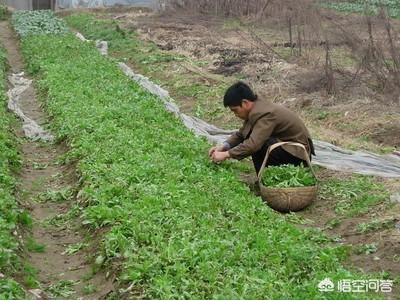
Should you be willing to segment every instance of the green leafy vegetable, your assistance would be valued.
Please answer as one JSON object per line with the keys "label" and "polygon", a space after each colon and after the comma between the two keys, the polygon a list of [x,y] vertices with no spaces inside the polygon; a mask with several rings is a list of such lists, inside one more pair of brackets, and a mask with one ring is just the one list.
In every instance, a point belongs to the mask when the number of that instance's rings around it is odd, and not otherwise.
{"label": "green leafy vegetable", "polygon": [[287,165],[282,165],[280,166],[270,166],[264,170],[264,173],[262,178],[262,182],[265,186],[270,187],[277,187],[281,188],[290,187],[294,187],[311,186],[316,184],[316,180],[310,169],[311,168],[301,166]]}
{"label": "green leafy vegetable", "polygon": [[67,27],[65,23],[62,19],[56,18],[53,12],[49,10],[36,10],[34,11],[17,11],[13,13],[12,18],[12,23],[17,33],[21,36],[26,36],[32,34],[60,34],[68,32]]}
{"label": "green leafy vegetable", "polygon": [[400,6],[398,0],[361,0],[339,1],[326,1],[322,0],[320,4],[324,7],[331,8],[335,9],[339,11],[349,12],[362,13],[370,15],[374,15],[378,13],[381,8],[386,9],[390,17],[396,18],[400,18]]}
{"label": "green leafy vegetable", "polygon": [[23,210],[18,208],[14,195],[16,182],[12,175],[21,166],[21,159],[16,149],[17,147],[16,139],[11,130],[11,123],[12,119],[6,110],[6,104],[7,98],[5,94],[6,84],[5,86],[6,64],[6,53],[4,49],[0,47],[0,299],[23,299],[24,293],[19,284],[12,279],[21,268],[22,264],[17,254],[20,246],[18,242],[17,237],[13,234],[16,230],[18,224],[24,219],[29,223],[29,218]]}

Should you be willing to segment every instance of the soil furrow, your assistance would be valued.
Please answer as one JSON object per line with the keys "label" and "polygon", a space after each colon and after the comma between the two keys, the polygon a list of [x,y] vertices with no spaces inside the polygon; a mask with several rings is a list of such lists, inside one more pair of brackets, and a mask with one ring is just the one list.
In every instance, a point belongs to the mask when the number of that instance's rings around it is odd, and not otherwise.
{"label": "soil furrow", "polygon": [[[37,271],[37,279],[42,292],[41,299],[53,298],[60,299],[100,299],[113,289],[112,280],[106,280],[100,271],[95,275],[88,260],[90,256],[87,246],[90,242],[79,225],[79,220],[75,217],[70,217],[71,208],[75,202],[74,195],[71,191],[77,181],[75,168],[58,163],[59,158],[68,150],[61,144],[57,144],[34,141],[24,138],[22,128],[20,127],[15,130],[21,138],[21,152],[23,159],[23,164],[19,177],[19,184],[18,195],[19,201],[31,209],[33,224],[31,231],[26,237],[26,244],[29,251],[28,261]],[[0,41],[7,50],[10,69],[10,73],[18,73],[23,71],[23,64],[15,35],[7,22],[0,22]],[[45,124],[47,119],[36,98],[35,89],[31,85],[21,96],[21,108],[26,115],[40,124]]]}

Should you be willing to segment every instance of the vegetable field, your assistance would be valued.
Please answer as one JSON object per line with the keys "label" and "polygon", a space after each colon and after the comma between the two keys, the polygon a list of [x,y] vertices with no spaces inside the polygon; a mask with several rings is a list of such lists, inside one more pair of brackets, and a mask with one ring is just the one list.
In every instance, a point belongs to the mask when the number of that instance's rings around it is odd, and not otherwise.
{"label": "vegetable field", "polygon": [[60,36],[33,36],[23,40],[22,49],[31,73],[40,70],[39,86],[48,93],[46,104],[55,121],[54,125],[59,138],[68,138],[72,149],[67,159],[78,159],[81,182],[79,201],[87,206],[82,210],[83,223],[95,229],[106,226],[110,228],[103,241],[95,263],[109,265],[114,260],[123,258],[121,279],[142,288],[148,297],[169,297],[178,296],[207,298],[212,296],[233,298],[237,297],[262,298],[264,294],[275,298],[279,295],[316,295],[315,287],[319,276],[346,272],[336,262],[340,251],[320,246],[292,226],[284,222],[236,182],[232,172],[212,165],[203,154],[207,147],[206,143],[197,139],[172,116],[166,113],[158,101],[141,90],[122,75],[113,62],[101,57],[93,46],[83,44],[72,35]]}
{"label": "vegetable field", "polygon": [[387,9],[389,16],[395,18],[400,18],[400,11],[399,2],[396,0],[370,0],[366,1],[362,0],[356,0],[354,1],[324,1],[330,3],[325,3],[324,6],[335,9],[339,11],[350,12],[362,13],[366,12],[370,14],[377,14],[381,8]]}
{"label": "vegetable field", "polygon": [[[177,118],[165,111],[161,101],[135,84],[120,71],[114,59],[100,55],[93,43],[83,43],[68,31],[64,23],[50,12],[25,12],[13,14],[12,23],[19,36],[26,70],[34,80],[41,101],[51,121],[52,132],[57,136],[57,143],[65,143],[68,150],[59,163],[74,169],[78,180],[72,191],[75,206],[62,217],[78,216],[82,226],[92,238],[87,246],[80,244],[76,251],[84,248],[91,252],[90,259],[96,272],[115,275],[116,288],[106,299],[376,299],[382,298],[378,293],[359,294],[331,292],[325,294],[318,291],[318,283],[325,278],[338,279],[380,278],[382,274],[363,274],[342,266],[348,249],[316,230],[299,228],[289,222],[285,215],[274,212],[237,180],[234,163],[213,164],[205,154],[210,145],[186,129]],[[0,251],[0,271],[11,277],[19,267],[9,268],[16,260],[16,240],[10,233],[19,221],[28,223],[29,218],[19,211],[12,196],[14,181],[9,173],[19,165],[19,159],[7,130],[8,118],[3,118],[4,111],[0,111],[0,153],[9,164],[0,164],[1,213],[10,217],[0,220],[0,238],[6,242],[6,251]],[[13,288],[14,282],[0,278],[0,299],[21,299],[17,292],[7,297],[7,287]],[[300,171],[298,177],[304,186],[314,179]]]}
{"label": "vegetable field", "polygon": [[67,29],[66,25],[59,19],[54,18],[51,11],[18,11],[13,14],[12,19],[12,23],[16,32],[22,37],[31,34],[49,34],[66,33]]}
{"label": "vegetable field", "polygon": [[[14,195],[16,186],[16,181],[12,175],[20,168],[21,159],[17,151],[16,139],[11,130],[11,123],[16,121],[7,114],[5,107],[6,95],[5,95],[6,65],[6,52],[2,47],[0,50],[0,100],[2,104],[0,108],[0,299],[13,299],[13,297],[23,297],[23,292],[18,283],[11,278],[17,273],[23,270],[22,264],[17,254],[19,246],[18,236],[15,236],[17,226],[23,224],[30,225],[30,217],[21,209],[19,209]],[[6,278],[3,273],[11,276]]]}

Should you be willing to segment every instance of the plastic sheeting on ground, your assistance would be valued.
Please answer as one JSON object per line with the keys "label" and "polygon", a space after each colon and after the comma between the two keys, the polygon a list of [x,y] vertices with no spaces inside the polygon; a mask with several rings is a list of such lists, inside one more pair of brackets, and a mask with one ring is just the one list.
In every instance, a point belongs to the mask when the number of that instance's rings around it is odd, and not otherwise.
{"label": "plastic sheeting on ground", "polygon": [[12,87],[7,93],[9,99],[8,102],[8,109],[14,112],[23,122],[22,128],[25,136],[36,140],[53,141],[54,137],[49,133],[42,128],[33,120],[26,115],[25,114],[20,106],[20,98],[23,93],[31,86],[32,80],[27,79],[23,77],[25,73],[21,73],[9,75],[9,82],[11,83]]}

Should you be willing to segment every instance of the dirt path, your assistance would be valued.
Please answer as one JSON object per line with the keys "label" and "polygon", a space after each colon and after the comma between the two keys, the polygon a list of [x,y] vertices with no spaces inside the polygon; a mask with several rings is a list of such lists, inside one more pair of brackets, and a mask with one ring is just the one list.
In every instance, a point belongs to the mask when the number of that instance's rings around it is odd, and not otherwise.
{"label": "dirt path", "polygon": [[[78,219],[69,213],[75,202],[73,188],[77,181],[74,167],[58,164],[59,159],[66,152],[66,148],[62,145],[29,140],[23,137],[23,130],[17,127],[16,132],[22,139],[21,149],[23,160],[23,164],[19,180],[19,200],[31,209],[31,215],[33,219],[33,226],[30,234],[26,236],[26,244],[29,251],[29,262],[37,271],[37,278],[42,299],[52,298],[61,299],[100,299],[113,290],[112,279],[106,280],[101,272],[94,274],[91,266],[88,262],[90,255],[89,251],[90,237],[83,232]],[[8,52],[8,58],[10,67],[10,73],[18,73],[23,71],[23,63],[19,51],[17,41],[7,22],[0,22],[0,40]],[[46,117],[36,99],[34,90],[32,86],[21,95],[21,108],[27,116],[42,126],[46,121]]]}

